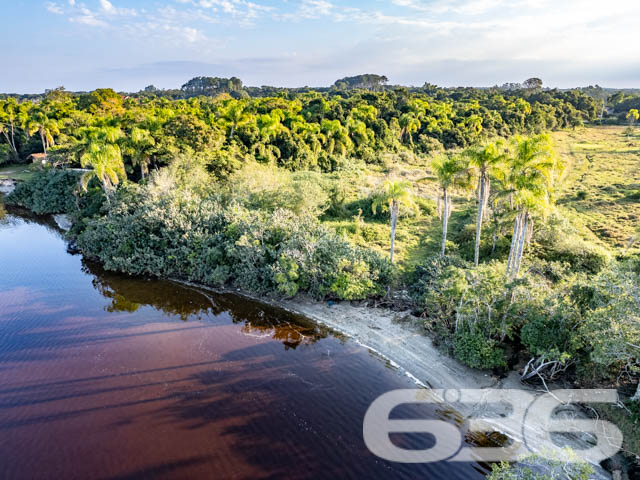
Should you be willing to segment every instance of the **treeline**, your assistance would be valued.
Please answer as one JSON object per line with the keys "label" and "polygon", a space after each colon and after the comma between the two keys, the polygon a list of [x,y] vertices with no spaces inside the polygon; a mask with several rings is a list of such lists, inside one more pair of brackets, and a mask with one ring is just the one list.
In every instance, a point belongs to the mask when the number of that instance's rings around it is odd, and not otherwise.
{"label": "treeline", "polygon": [[121,152],[129,176],[143,176],[148,166],[161,167],[181,152],[205,156],[211,172],[223,177],[250,159],[275,164],[292,170],[305,169],[330,171],[343,167],[352,157],[372,164],[379,161],[382,153],[406,151],[417,154],[426,154],[448,148],[469,146],[487,138],[578,126],[595,118],[598,111],[592,98],[576,91],[524,90],[511,92],[471,89],[446,90],[427,85],[422,92],[412,92],[403,88],[381,92],[362,90],[326,93],[312,91],[304,93],[283,92],[278,96],[254,98],[232,98],[226,91],[239,91],[242,85],[240,79],[217,79],[197,78],[184,85],[186,90],[220,92],[215,97],[201,96],[178,100],[160,98],[154,95],[133,97],[121,95],[110,89],[100,89],[84,94],[71,94],[61,88],[48,91],[41,101],[0,100],[0,162],[25,161],[32,153],[47,153],[51,162],[77,166],[99,129],[109,128],[114,137],[111,143]]}

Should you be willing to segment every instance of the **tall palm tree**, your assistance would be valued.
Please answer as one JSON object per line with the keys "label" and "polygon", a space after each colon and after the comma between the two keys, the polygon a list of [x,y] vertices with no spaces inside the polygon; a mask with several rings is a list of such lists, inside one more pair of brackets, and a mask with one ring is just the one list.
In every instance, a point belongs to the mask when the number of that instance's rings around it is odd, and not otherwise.
{"label": "tall palm tree", "polygon": [[417,132],[421,126],[421,122],[414,114],[410,113],[404,113],[399,119],[399,124],[402,129],[400,136],[401,141],[404,141],[405,136],[409,138],[409,143],[412,143],[412,134]]}
{"label": "tall palm tree", "polygon": [[443,224],[443,231],[441,249],[441,255],[445,256],[448,221],[452,211],[451,200],[451,193],[458,189],[468,190],[470,188],[472,179],[472,171],[469,167],[467,159],[462,155],[456,154],[450,155],[440,155],[433,160],[431,167],[435,174],[442,190],[443,212],[442,216]]}
{"label": "tall palm tree", "polygon": [[55,145],[55,140],[54,135],[58,135],[60,132],[58,124],[55,119],[50,119],[44,111],[40,109],[36,109],[31,115],[25,126],[25,130],[29,136],[38,133],[41,139],[44,153],[46,154],[49,147]]}
{"label": "tall palm tree", "polygon": [[350,136],[355,144],[358,146],[365,144],[374,136],[373,131],[367,129],[366,124],[362,121],[352,117],[347,118],[347,126]]}
{"label": "tall palm tree", "polygon": [[123,135],[121,130],[116,127],[87,127],[82,133],[84,141],[80,163],[83,168],[90,168],[90,170],[84,173],[81,179],[82,188],[86,191],[89,183],[94,176],[98,179],[105,193],[107,203],[110,204],[110,195],[122,179],[127,178],[120,148],[116,143]]}
{"label": "tall palm tree", "polygon": [[553,152],[551,141],[549,135],[543,134],[527,138],[519,136],[514,137],[513,144],[514,153],[510,163],[510,170],[507,178],[510,201],[516,210],[512,240],[507,266],[507,277],[516,279],[520,270],[526,240],[529,235],[534,215],[546,213],[552,201],[554,174],[563,167],[557,161]]}
{"label": "tall palm tree", "polygon": [[372,204],[372,210],[374,215],[379,207],[385,211],[389,210],[391,225],[390,250],[390,260],[393,264],[396,228],[399,215],[400,206],[404,206],[416,209],[411,190],[411,185],[408,181],[386,180],[381,191]]}
{"label": "tall palm tree", "polygon": [[81,167],[92,169],[84,173],[81,179],[82,188],[86,191],[89,183],[92,178],[97,177],[105,193],[107,203],[110,204],[110,195],[122,179],[126,178],[125,168],[122,159],[120,148],[116,144],[94,143],[89,148],[87,152],[82,155],[81,160]]}
{"label": "tall palm tree", "polygon": [[470,165],[475,171],[477,179],[477,197],[478,207],[476,223],[476,233],[474,255],[474,264],[477,266],[479,262],[479,250],[481,237],[481,233],[484,216],[490,194],[491,178],[492,173],[503,165],[506,158],[506,151],[504,142],[499,140],[479,148],[474,148],[470,149],[466,152],[470,159]]}
{"label": "tall palm tree", "polygon": [[284,113],[281,109],[277,108],[267,114],[263,114],[258,117],[258,127],[263,141],[267,142],[271,140],[280,133],[289,129],[282,123],[285,117]]}
{"label": "tall palm tree", "polygon": [[232,100],[225,105],[221,111],[221,119],[224,126],[229,129],[229,139],[232,139],[236,130],[241,126],[252,122],[254,117],[247,112],[245,102]]}
{"label": "tall palm tree", "polygon": [[139,165],[142,179],[144,180],[145,174],[148,170],[148,166],[151,158],[151,150],[155,145],[155,140],[148,130],[136,127],[134,127],[131,132],[129,139],[133,152],[132,157],[132,161],[134,165]]}
{"label": "tall palm tree", "polygon": [[18,159],[18,151],[15,142],[15,135],[16,121],[17,121],[20,108],[17,102],[14,98],[8,98],[8,99],[0,101],[0,132],[5,136],[6,140],[9,145],[15,160]]}
{"label": "tall palm tree", "polygon": [[339,120],[330,120],[324,119],[321,123],[321,131],[325,136],[328,143],[328,150],[329,154],[333,154],[337,152],[342,156],[346,155],[348,151],[353,145],[349,135],[348,129],[341,124]]}

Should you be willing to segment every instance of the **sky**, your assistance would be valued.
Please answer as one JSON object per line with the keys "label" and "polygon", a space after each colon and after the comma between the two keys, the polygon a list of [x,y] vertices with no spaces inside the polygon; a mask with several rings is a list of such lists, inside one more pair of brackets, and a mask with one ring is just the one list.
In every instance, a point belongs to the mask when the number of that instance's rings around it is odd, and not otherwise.
{"label": "sky", "polygon": [[365,73],[385,74],[391,83],[420,86],[426,82],[443,86],[490,86],[540,76],[548,86],[568,87],[598,84],[609,87],[640,87],[640,58],[637,34],[640,2],[635,0],[279,0],[0,0],[0,18],[4,19],[0,35],[0,92],[35,93],[59,86],[72,90],[90,90],[107,86],[120,91],[137,91],[152,84],[159,88],[178,88],[193,76],[237,76],[250,86],[329,86],[338,78]]}

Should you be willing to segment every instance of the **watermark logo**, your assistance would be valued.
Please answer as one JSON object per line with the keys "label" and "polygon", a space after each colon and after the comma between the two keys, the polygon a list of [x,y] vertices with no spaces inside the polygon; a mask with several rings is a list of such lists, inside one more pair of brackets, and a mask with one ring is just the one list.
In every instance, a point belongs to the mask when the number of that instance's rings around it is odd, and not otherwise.
{"label": "watermark logo", "polygon": [[[622,432],[613,424],[604,420],[587,418],[577,414],[578,410],[570,407],[579,404],[614,404],[618,401],[616,389],[595,389],[557,390],[542,394],[515,389],[490,389],[426,390],[406,389],[387,392],[376,399],[365,414],[363,429],[364,441],[371,452],[386,460],[405,463],[427,463],[447,460],[459,462],[476,461],[494,462],[503,461],[513,461],[533,453],[543,456],[553,454],[549,447],[558,446],[558,434],[574,434],[583,439],[582,445],[586,448],[574,449],[577,457],[591,463],[597,463],[614,455],[622,446]],[[510,440],[508,445],[501,447],[465,447],[460,429],[447,421],[435,419],[390,419],[392,410],[404,404],[464,404],[472,407],[473,415],[468,421],[468,431],[485,433],[497,431],[507,435]],[[436,442],[428,449],[407,449],[394,444],[389,435],[414,432],[429,433]]]}

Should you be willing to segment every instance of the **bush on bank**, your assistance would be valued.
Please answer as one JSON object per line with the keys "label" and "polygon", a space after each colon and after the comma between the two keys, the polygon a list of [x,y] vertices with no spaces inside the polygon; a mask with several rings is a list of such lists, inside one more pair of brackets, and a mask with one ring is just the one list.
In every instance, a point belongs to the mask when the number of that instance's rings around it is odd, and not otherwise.
{"label": "bush on bank", "polygon": [[5,199],[6,203],[27,208],[37,214],[47,214],[68,213],[77,209],[75,192],[78,188],[79,172],[70,170],[47,169],[36,173],[27,181],[18,183],[14,191]]}
{"label": "bush on bank", "polygon": [[119,191],[108,215],[95,217],[87,221],[76,241],[84,253],[102,262],[107,269],[130,273],[183,279],[213,286],[228,284],[257,293],[274,292],[289,296],[305,291],[317,298],[360,299],[384,294],[391,281],[391,267],[387,260],[370,251],[356,247],[321,225],[311,216],[280,209],[272,211],[249,210],[233,201],[227,203],[222,198],[213,196],[203,197],[184,188],[160,194],[156,190],[157,186],[139,187],[130,185]]}

